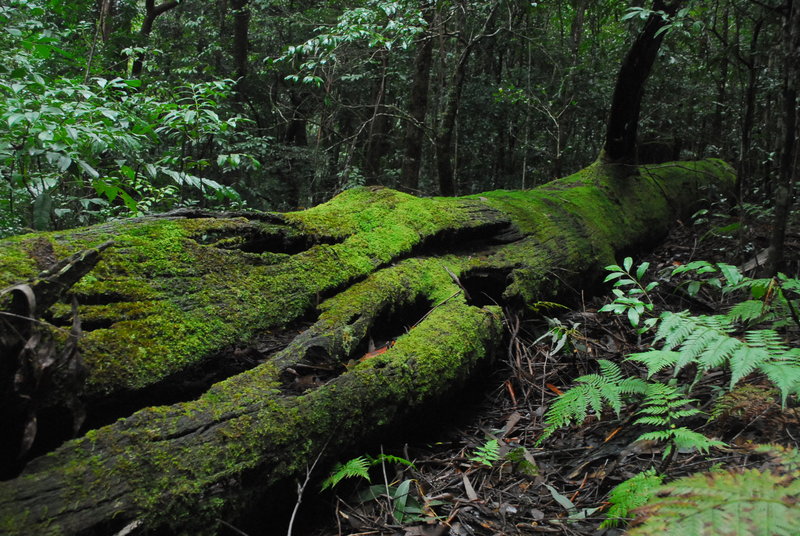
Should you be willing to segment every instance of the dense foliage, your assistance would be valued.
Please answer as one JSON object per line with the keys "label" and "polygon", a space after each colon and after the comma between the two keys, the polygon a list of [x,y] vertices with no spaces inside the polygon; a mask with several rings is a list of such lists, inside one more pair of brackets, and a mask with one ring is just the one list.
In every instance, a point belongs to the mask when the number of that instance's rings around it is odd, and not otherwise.
{"label": "dense foliage", "polygon": [[[427,195],[451,189],[460,194],[495,188],[525,188],[578,169],[595,158],[600,150],[610,95],[619,63],[649,10],[616,1],[483,2],[479,1],[371,0],[316,2],[225,0],[202,2],[111,0],[65,2],[61,0],[9,0],[1,9],[0,117],[0,233],[9,234],[24,228],[60,228],[193,204],[219,206],[244,202],[257,209],[289,209],[313,205],[350,186],[377,183]],[[640,129],[642,158],[719,156],[739,163],[745,197],[760,204],[773,189],[780,153],[780,116],[772,111],[782,98],[781,9],[745,0],[688,3],[670,23],[659,61],[649,86]]]}

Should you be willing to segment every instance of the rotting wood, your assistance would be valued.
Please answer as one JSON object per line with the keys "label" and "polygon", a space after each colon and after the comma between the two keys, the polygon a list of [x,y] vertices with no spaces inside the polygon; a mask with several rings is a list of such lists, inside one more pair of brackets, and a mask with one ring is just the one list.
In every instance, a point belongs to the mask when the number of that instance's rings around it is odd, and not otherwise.
{"label": "rotting wood", "polygon": [[[93,288],[112,293],[114,276],[153,277],[150,288],[136,299],[166,300],[182,312],[195,312],[197,305],[166,294],[170,285],[187,285],[184,279],[199,278],[193,285],[229,283],[212,297],[223,301],[192,321],[234,316],[231,303],[258,311],[230,321],[256,324],[233,333],[245,339],[260,330],[303,314],[322,295],[317,322],[271,360],[212,386],[200,398],[169,406],[145,408],[109,426],[94,430],[31,462],[19,477],[0,484],[0,531],[16,534],[110,534],[129,526],[138,531],[167,527],[175,533],[214,533],[219,519],[235,519],[277,483],[301,473],[326,445],[326,458],[354,445],[369,432],[382,430],[400,416],[462,385],[502,338],[502,313],[499,306],[472,306],[456,283],[491,275],[508,283],[498,298],[508,305],[531,303],[595,279],[617,253],[652,244],[680,217],[693,208],[711,184],[730,190],[734,181],[731,168],[718,160],[634,168],[596,164],[573,176],[528,192],[489,192],[467,198],[422,200],[383,189],[360,189],[307,212],[283,215],[280,223],[254,223],[251,219],[161,218],[48,235],[57,253],[73,242],[114,240],[117,244],[91,274],[93,280],[76,284],[75,294],[87,298]],[[423,302],[430,314],[399,320],[394,345],[383,354],[358,362],[375,322],[383,313]],[[247,270],[270,275],[275,288],[236,289],[233,283],[254,283],[234,265],[213,276],[190,263],[206,261],[217,267],[225,258],[247,263]],[[284,389],[306,367],[327,367],[335,376],[298,394]],[[129,329],[117,329],[118,320],[104,328],[121,349],[139,344]],[[243,244],[292,246],[293,253],[242,251]],[[127,237],[138,232],[161,241],[158,252]],[[124,258],[141,256],[144,250],[154,257],[142,259],[145,271],[135,271]],[[102,389],[110,371],[94,369],[96,389]],[[249,294],[245,300],[225,299],[238,290]],[[2,244],[22,248],[29,237]]]}

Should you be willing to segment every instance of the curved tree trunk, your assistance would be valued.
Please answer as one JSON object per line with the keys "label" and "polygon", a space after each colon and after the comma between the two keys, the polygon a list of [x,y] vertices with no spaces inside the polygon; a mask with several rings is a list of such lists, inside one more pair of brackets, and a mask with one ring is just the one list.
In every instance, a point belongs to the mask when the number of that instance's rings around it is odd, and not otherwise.
{"label": "curved tree trunk", "polygon": [[620,69],[613,94],[607,127],[606,138],[602,155],[603,160],[610,163],[635,164],[638,124],[644,88],[659,50],[664,34],[658,32],[668,23],[660,12],[670,16],[677,12],[680,0],[668,3],[663,0],[653,0],[653,13],[649,16],[644,27],[629,50]]}
{"label": "curved tree trunk", "polygon": [[[252,367],[171,405],[145,407],[109,425],[94,429],[31,461],[18,477],[0,484],[0,532],[16,534],[92,534],[135,533],[160,528],[176,533],[213,534],[221,519],[231,519],[268,498],[275,484],[302,473],[321,451],[327,459],[459,387],[482,362],[486,364],[502,337],[503,305],[511,307],[551,298],[566,288],[594,281],[619,251],[649,245],[666,233],[674,219],[693,209],[700,188],[716,183],[728,191],[735,181],[730,167],[718,160],[644,167],[628,177],[599,162],[572,176],[528,192],[495,191],[465,198],[423,199],[381,188],[355,188],[314,209],[288,214],[210,214],[190,212],[106,224],[79,230],[21,236],[0,242],[2,284],[32,279],[42,266],[72,251],[103,247],[100,261],[67,294],[78,299],[85,332],[80,345],[87,370],[89,403],[121,397],[129,399],[172,377],[189,374],[193,367],[218,367],[244,353],[251,357]],[[314,322],[277,351],[265,351],[262,344],[280,328],[312,313]],[[56,303],[42,314],[54,322],[69,321],[66,303]]]}

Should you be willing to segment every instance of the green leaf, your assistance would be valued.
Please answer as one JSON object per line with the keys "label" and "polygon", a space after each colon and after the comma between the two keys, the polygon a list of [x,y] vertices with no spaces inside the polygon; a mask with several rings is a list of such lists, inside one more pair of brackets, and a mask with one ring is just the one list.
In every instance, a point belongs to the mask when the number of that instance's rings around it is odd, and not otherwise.
{"label": "green leaf", "polygon": [[99,178],[99,174],[91,165],[86,162],[82,160],[77,160],[78,166],[82,169],[93,179]]}
{"label": "green leaf", "polygon": [[691,296],[693,297],[697,295],[701,286],[701,282],[699,281],[692,281],[688,284],[687,289],[687,293]]}
{"label": "green leaf", "polygon": [[23,113],[13,113],[8,116],[7,121],[9,128],[13,127],[15,125],[24,119],[25,119],[25,114]]}
{"label": "green leaf", "polygon": [[407,506],[409,502],[409,496],[413,480],[407,479],[399,484],[393,496],[394,508],[393,514],[398,523],[403,523],[410,512],[407,512]]}
{"label": "green leaf", "polygon": [[633,260],[631,257],[626,257],[623,262],[623,265],[626,272],[630,272],[631,268],[632,268]]}
{"label": "green leaf", "polygon": [[632,327],[637,327],[639,323],[640,317],[640,312],[636,308],[632,307],[628,309],[628,318],[630,323]]}
{"label": "green leaf", "polygon": [[637,267],[636,278],[640,281],[644,275],[651,264],[648,262],[644,262]]}
{"label": "green leaf", "polygon": [[736,266],[731,265],[723,263],[718,263],[717,265],[722,273],[725,277],[729,285],[735,285],[741,282],[744,277]]}

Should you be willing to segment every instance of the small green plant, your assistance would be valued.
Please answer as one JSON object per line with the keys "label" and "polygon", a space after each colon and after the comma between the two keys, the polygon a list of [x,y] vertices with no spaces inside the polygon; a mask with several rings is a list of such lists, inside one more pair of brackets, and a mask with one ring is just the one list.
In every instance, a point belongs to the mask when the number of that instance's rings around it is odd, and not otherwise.
{"label": "small green plant", "polygon": [[633,261],[631,257],[626,257],[623,261],[623,265],[608,265],[605,269],[612,272],[605,278],[604,282],[614,281],[612,292],[615,296],[614,300],[600,308],[599,312],[611,312],[617,314],[626,314],[631,326],[637,329],[637,333],[642,334],[654,326],[657,322],[657,318],[647,318],[642,323],[642,316],[653,311],[654,305],[650,297],[649,293],[658,286],[658,282],[654,281],[644,284],[643,279],[649,266],[649,262],[643,262],[633,271]]}
{"label": "small green plant", "polygon": [[476,449],[475,453],[469,459],[476,462],[490,467],[501,458],[500,453],[500,445],[496,439],[491,439]]}
{"label": "small green plant", "polygon": [[606,514],[607,518],[600,526],[600,528],[616,527],[623,521],[630,518],[630,512],[636,508],[643,506],[653,495],[658,487],[663,481],[663,476],[657,474],[654,468],[639,473],[633,477],[619,484],[611,490],[608,500],[611,505]]}
{"label": "small green plant", "polygon": [[687,399],[685,393],[674,385],[669,385],[661,383],[653,383],[648,386],[642,406],[638,413],[639,417],[634,423],[654,426],[659,429],[641,434],[637,440],[652,440],[666,443],[666,447],[663,453],[665,459],[669,458],[675,450],[692,449],[707,454],[711,447],[720,446],[725,446],[724,442],[713,440],[684,426],[676,426],[678,421],[702,413],[694,407],[685,407],[697,400]]}
{"label": "small green plant", "polygon": [[617,364],[607,360],[597,360],[600,367],[600,373],[585,375],[576,380],[576,386],[568,390],[555,401],[545,415],[546,428],[537,442],[538,445],[558,429],[573,424],[582,424],[588,416],[590,410],[600,418],[605,405],[610,406],[619,417],[621,411],[624,395],[644,394],[648,386],[647,382],[636,377],[624,377],[620,368]]}
{"label": "small green plant", "polygon": [[548,324],[548,330],[532,343],[536,344],[545,339],[550,337],[551,348],[550,353],[554,355],[566,348],[568,350],[572,348],[581,336],[579,329],[580,323],[571,323],[570,327],[565,326],[558,318],[545,317]]}
{"label": "small green plant", "polygon": [[[401,481],[390,482],[386,480],[381,483],[371,485],[357,495],[360,503],[371,501],[385,500],[389,502],[393,518],[399,524],[419,522],[427,522],[438,519],[432,508],[445,503],[439,501],[426,499],[422,493],[415,493],[416,485],[416,479],[406,479]],[[342,464],[337,464],[330,475],[322,484],[322,490],[336,486],[343,478],[358,477],[371,482],[369,471],[373,466],[389,463],[396,463],[413,468],[414,464],[410,461],[400,457],[382,453],[375,457],[367,455],[354,458]],[[384,470],[384,479],[386,474]]]}
{"label": "small green plant", "polygon": [[412,462],[400,457],[381,453],[381,454],[375,457],[367,455],[354,458],[343,463],[337,463],[329,476],[322,483],[322,490],[336,486],[342,480],[346,478],[358,477],[363,478],[369,482],[370,481],[369,470],[373,466],[384,463],[397,463],[411,467],[414,466]]}
{"label": "small green plant", "polygon": [[663,342],[663,349],[633,354],[627,359],[642,363],[647,367],[649,377],[667,368],[672,368],[674,377],[689,364],[696,367],[695,382],[712,369],[725,366],[731,370],[729,388],[733,388],[742,378],[757,370],[765,374],[781,392],[784,406],[788,396],[800,390],[800,349],[788,347],[777,332],[771,329],[752,330],[745,333],[743,339],[733,336],[734,328],[732,319],[728,315],[692,316],[688,312],[676,313],[666,312],[663,316],[654,343]]}

